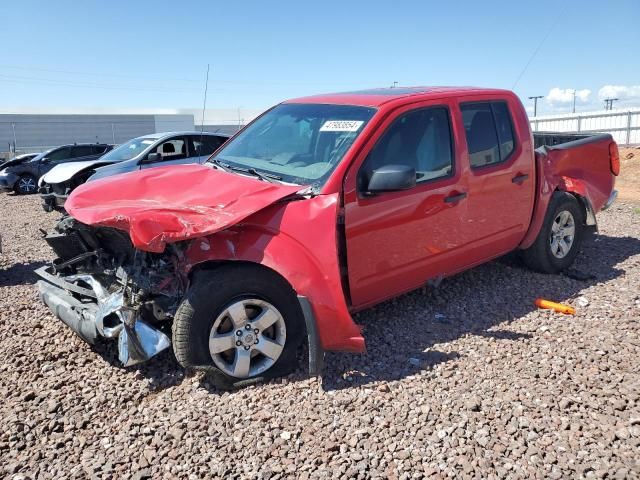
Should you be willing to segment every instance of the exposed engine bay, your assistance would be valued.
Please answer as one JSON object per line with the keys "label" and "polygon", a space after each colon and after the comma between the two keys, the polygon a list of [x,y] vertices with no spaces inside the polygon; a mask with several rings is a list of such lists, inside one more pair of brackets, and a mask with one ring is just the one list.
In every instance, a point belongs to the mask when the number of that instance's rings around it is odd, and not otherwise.
{"label": "exposed engine bay", "polygon": [[88,343],[94,344],[99,337],[118,340],[119,360],[126,366],[143,362],[170,346],[171,322],[186,289],[187,279],[180,273],[179,264],[183,254],[180,244],[169,244],[163,253],[150,253],[135,249],[127,233],[110,227],[93,227],[81,223],[67,215],[56,224],[54,232],[46,234],[45,239],[57,256],[51,265],[40,268],[36,272],[42,278],[38,283],[41,300],[67,325]]}

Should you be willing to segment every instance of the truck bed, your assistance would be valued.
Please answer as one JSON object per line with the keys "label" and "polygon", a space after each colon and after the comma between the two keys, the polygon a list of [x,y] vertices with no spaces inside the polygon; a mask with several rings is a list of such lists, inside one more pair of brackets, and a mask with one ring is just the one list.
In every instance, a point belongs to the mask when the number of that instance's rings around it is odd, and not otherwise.
{"label": "truck bed", "polygon": [[590,134],[569,132],[533,132],[534,144],[534,148],[538,148],[542,146],[553,146],[594,136],[594,134]]}

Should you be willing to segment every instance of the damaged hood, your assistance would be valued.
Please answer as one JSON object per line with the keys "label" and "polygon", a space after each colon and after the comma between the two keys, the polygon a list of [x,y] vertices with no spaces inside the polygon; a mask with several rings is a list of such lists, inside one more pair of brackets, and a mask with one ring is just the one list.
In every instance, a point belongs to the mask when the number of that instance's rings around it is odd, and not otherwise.
{"label": "damaged hood", "polygon": [[39,183],[58,184],[70,180],[74,175],[83,170],[96,165],[103,165],[106,163],[98,159],[93,160],[76,162],[68,162],[57,165],[43,176],[42,176]]}
{"label": "damaged hood", "polygon": [[134,246],[139,249],[154,252],[162,252],[166,244],[214,233],[237,223],[270,205],[301,190],[301,186],[270,183],[261,180],[200,165],[180,165],[148,169],[106,178],[83,184],[72,192],[65,204],[66,211],[78,221],[90,225],[113,227],[128,232]]}

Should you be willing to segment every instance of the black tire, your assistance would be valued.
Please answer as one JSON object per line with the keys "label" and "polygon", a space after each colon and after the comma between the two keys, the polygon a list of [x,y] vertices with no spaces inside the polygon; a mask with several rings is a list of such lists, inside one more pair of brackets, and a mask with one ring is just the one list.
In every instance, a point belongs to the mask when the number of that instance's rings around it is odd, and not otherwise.
{"label": "black tire", "polygon": [[[24,174],[17,180],[14,186],[14,190],[16,194],[21,195],[31,194],[36,193],[38,189],[37,184],[37,179],[33,175],[29,174]],[[26,189],[27,184],[33,185],[33,189]]]}
{"label": "black tire", "polygon": [[[218,387],[225,389],[236,388],[269,378],[274,378],[288,374],[297,367],[297,350],[304,337],[304,319],[301,308],[294,291],[284,280],[275,273],[263,268],[245,264],[227,264],[211,270],[204,269],[195,273],[190,286],[176,313],[172,326],[173,348],[177,360],[183,367],[208,371],[210,380]],[[280,313],[286,327],[286,337],[282,351],[273,365],[258,375],[241,378],[234,377],[216,366],[209,348],[209,337],[217,317],[221,315],[229,305],[241,299],[256,298],[269,303]]]}
{"label": "black tire", "polygon": [[[526,265],[533,270],[543,273],[557,273],[566,269],[572,265],[579,251],[583,239],[585,228],[584,224],[585,215],[583,210],[574,196],[564,192],[555,192],[552,197],[540,232],[534,243],[528,248],[522,251],[521,255]],[[575,233],[567,253],[560,259],[553,251],[551,240],[552,229],[556,221],[563,212],[568,212],[574,219]]]}

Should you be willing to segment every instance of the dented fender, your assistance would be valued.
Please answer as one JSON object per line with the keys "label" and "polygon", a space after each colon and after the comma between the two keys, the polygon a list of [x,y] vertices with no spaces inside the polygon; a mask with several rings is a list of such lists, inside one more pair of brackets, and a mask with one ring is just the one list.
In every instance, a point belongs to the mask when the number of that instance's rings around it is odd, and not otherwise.
{"label": "dented fender", "polygon": [[595,213],[602,209],[611,195],[615,182],[615,178],[610,170],[609,145],[614,141],[608,133],[554,146],[541,147],[535,151],[536,173],[536,201],[529,229],[519,247],[528,248],[534,243],[542,227],[551,198],[554,192],[558,191],[571,193],[579,199],[586,210],[588,222],[595,224]]}
{"label": "dented fender", "polygon": [[185,253],[186,264],[184,269],[188,272],[208,262],[235,261],[251,262],[262,265],[275,271],[288,281],[297,294],[308,298],[312,308],[321,345],[324,350],[363,352],[366,346],[359,327],[354,323],[349,311],[342,284],[337,243],[338,193],[290,201],[286,203],[270,206],[246,219],[242,223],[212,235],[192,240]]}

